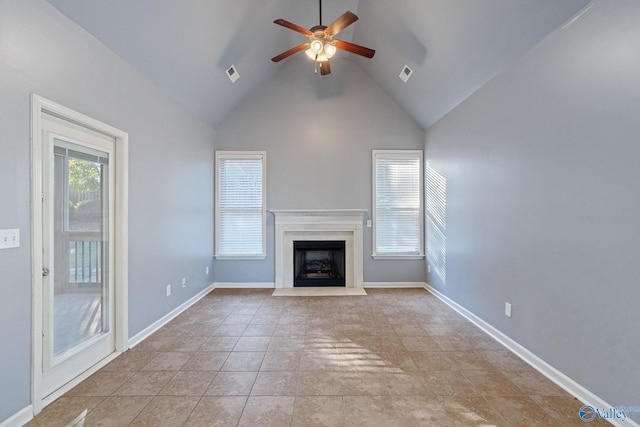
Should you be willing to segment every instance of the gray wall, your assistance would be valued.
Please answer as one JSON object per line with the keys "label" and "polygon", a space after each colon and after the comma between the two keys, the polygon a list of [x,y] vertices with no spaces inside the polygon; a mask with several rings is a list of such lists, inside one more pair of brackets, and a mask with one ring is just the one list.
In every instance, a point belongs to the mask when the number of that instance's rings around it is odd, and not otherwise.
{"label": "gray wall", "polygon": [[[0,5],[0,156],[0,228],[19,228],[21,232],[21,248],[0,251],[0,343],[0,422],[30,405],[31,314],[30,231],[30,94],[35,93],[128,132],[130,140],[130,216],[129,334],[134,335],[207,286],[212,280],[204,275],[206,266],[211,264],[213,225],[213,153],[214,131],[174,103],[107,49],[43,0],[1,0]],[[174,293],[169,299],[163,295],[167,283],[174,283]],[[182,277],[188,278],[189,286],[183,290],[177,285]]]}
{"label": "gray wall", "polygon": [[[637,405],[640,397],[640,341],[638,337],[640,289],[636,267],[640,253],[640,169],[637,162],[640,157],[640,90],[638,42],[640,38],[640,2],[633,0],[597,1],[589,12],[567,29],[554,32],[519,61],[426,131],[426,154],[431,166],[447,178],[446,281],[433,272],[428,278],[432,285],[612,405]],[[513,318],[503,316],[505,300],[513,303]]]}
{"label": "gray wall", "polygon": [[[363,208],[371,212],[372,191],[371,166],[371,149],[423,149],[424,130],[387,95],[356,65],[349,61],[337,59],[332,62],[332,74],[326,78],[314,74],[312,62],[302,54],[288,60],[279,71],[276,77],[250,96],[216,129],[216,150],[267,150],[267,209],[333,209]],[[268,258],[263,261],[215,261],[215,282],[274,282],[274,238],[273,215],[268,214]],[[424,282],[424,261],[374,261],[371,257],[371,228],[364,228],[364,280],[372,282]]]}

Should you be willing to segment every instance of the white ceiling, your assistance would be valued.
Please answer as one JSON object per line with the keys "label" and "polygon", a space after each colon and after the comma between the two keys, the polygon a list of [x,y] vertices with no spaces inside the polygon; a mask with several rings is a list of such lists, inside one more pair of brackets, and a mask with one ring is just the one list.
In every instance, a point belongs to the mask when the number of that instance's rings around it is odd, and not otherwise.
{"label": "white ceiling", "polygon": [[[313,63],[301,52],[278,64],[271,62],[270,58],[305,41],[305,36],[272,23],[278,17],[308,28],[318,24],[318,0],[49,0],[52,4],[102,42],[173,98],[215,128],[255,88],[268,82],[285,61],[309,61],[309,72],[313,73]],[[361,19],[336,37],[375,49],[377,55],[372,59],[365,59],[341,51],[338,55],[355,61],[423,127],[427,128],[585,6],[590,0],[324,0],[322,4],[323,24],[327,25],[347,10],[355,12]],[[403,83],[398,76],[406,63],[415,71],[407,84]],[[233,63],[241,78],[233,85],[224,71]],[[330,79],[342,70],[332,66],[332,75],[317,78]]]}

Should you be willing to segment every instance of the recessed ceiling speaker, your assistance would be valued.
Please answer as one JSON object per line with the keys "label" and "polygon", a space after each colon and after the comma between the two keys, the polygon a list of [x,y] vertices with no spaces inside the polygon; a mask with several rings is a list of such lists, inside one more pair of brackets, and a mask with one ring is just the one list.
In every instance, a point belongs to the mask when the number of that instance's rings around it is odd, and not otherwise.
{"label": "recessed ceiling speaker", "polygon": [[234,83],[239,79],[238,78],[240,77],[234,65],[231,65],[226,71],[226,73],[233,84]]}
{"label": "recessed ceiling speaker", "polygon": [[412,74],[413,72],[409,67],[408,65],[405,65],[399,76],[402,81],[406,83]]}

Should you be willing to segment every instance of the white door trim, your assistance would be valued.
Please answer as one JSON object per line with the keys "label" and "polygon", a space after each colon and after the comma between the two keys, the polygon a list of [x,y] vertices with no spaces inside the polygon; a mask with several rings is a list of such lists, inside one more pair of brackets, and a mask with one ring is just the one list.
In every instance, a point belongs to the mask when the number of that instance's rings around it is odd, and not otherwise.
{"label": "white door trim", "polygon": [[[34,415],[39,413],[45,406],[66,392],[71,385],[77,385],[78,379],[49,396],[43,396],[42,379],[42,317],[43,307],[42,274],[43,261],[42,246],[43,242],[42,227],[43,214],[42,207],[42,153],[42,126],[41,119],[44,112],[48,113],[115,138],[115,198],[116,202],[115,219],[115,257],[114,261],[115,277],[115,348],[117,353],[127,350],[128,336],[128,137],[127,133],[32,93],[31,100],[31,193],[32,309],[32,402]],[[87,377],[92,370],[86,372]]]}

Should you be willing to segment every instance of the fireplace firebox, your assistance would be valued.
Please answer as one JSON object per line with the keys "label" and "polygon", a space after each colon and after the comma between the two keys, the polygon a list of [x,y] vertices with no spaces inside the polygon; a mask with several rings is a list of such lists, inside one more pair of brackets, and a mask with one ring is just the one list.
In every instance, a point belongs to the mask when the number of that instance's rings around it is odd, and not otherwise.
{"label": "fireplace firebox", "polygon": [[345,241],[308,241],[294,241],[294,287],[338,286],[345,286]]}

